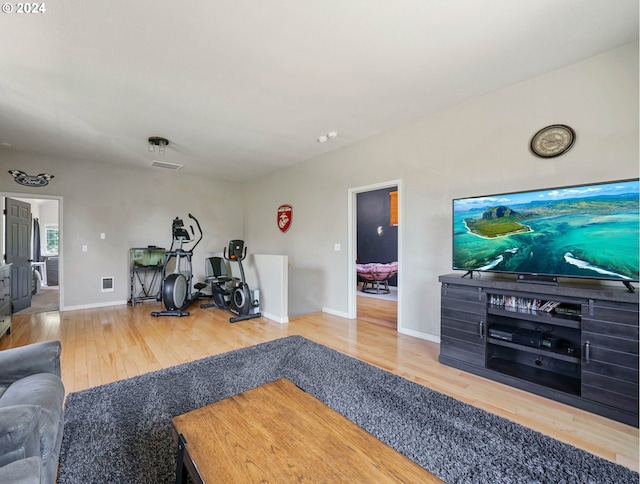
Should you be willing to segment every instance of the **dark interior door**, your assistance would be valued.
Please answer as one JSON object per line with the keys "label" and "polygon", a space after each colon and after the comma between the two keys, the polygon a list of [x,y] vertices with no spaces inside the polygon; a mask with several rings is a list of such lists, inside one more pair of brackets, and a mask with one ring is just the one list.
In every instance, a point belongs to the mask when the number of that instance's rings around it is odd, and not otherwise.
{"label": "dark interior door", "polygon": [[11,271],[11,296],[14,313],[31,306],[31,291],[32,279],[30,259],[31,225],[31,217],[30,204],[6,197],[5,204],[6,223],[5,232],[6,262],[12,264]]}
{"label": "dark interior door", "polygon": [[[357,194],[357,206],[356,210],[357,222],[356,226],[357,234],[357,263],[389,263],[398,261],[398,225],[391,225],[391,205],[390,192],[398,191],[396,186]],[[387,283],[391,286],[397,286],[397,276],[393,276]]]}

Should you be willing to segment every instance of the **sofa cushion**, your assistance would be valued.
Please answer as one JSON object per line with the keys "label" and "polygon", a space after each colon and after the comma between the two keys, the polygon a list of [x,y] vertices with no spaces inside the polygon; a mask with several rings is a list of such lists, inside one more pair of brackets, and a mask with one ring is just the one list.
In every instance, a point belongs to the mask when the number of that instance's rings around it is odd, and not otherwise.
{"label": "sofa cushion", "polygon": [[39,441],[39,446],[36,452],[26,453],[26,457],[37,455],[41,457],[43,480],[53,482],[62,439],[63,421],[64,417],[62,407],[65,395],[63,383],[59,377],[52,373],[40,373],[28,376],[16,381],[8,387],[0,399],[0,412],[5,407],[23,404],[27,403],[31,405],[40,407],[37,420],[37,431],[33,434]]}
{"label": "sofa cushion", "polygon": [[36,456],[24,459],[21,459],[10,463],[4,466],[0,467],[0,482],[4,483],[19,484],[41,484],[41,469],[40,458]]}
{"label": "sofa cushion", "polygon": [[23,404],[21,405],[5,406],[0,409],[0,467],[18,459],[23,459],[28,456],[40,456],[40,438],[39,425],[41,418],[41,407],[34,405]]}

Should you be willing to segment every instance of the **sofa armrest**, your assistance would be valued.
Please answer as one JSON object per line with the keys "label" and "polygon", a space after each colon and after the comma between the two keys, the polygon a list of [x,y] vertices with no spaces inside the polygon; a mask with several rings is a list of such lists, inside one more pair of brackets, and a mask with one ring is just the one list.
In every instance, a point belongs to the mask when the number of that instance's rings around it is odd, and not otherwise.
{"label": "sofa armrest", "polygon": [[34,405],[15,405],[4,407],[0,407],[0,467],[18,460],[33,456],[40,456],[40,433],[38,428],[41,411],[41,407]]}
{"label": "sofa armrest", "polygon": [[60,355],[61,357],[61,343],[57,340],[52,340],[0,351],[0,385],[8,385],[19,379],[33,374],[42,373],[52,373],[61,378]]}

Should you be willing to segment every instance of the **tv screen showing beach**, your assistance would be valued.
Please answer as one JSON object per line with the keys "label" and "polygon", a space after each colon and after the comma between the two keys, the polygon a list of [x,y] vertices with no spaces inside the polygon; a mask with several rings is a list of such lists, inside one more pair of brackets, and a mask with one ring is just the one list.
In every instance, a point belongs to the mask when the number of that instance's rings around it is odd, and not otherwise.
{"label": "tv screen showing beach", "polygon": [[638,179],[623,181],[458,199],[453,200],[453,268],[461,270],[491,271],[630,281],[638,281],[640,269],[639,259],[640,219]]}

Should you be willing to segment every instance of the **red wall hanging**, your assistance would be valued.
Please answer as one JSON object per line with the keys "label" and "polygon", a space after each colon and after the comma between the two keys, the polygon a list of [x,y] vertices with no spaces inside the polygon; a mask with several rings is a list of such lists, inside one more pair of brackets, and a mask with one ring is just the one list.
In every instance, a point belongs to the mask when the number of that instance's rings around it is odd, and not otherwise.
{"label": "red wall hanging", "polygon": [[283,233],[287,232],[291,225],[292,221],[292,206],[284,204],[280,206],[277,211],[277,223],[279,228]]}

